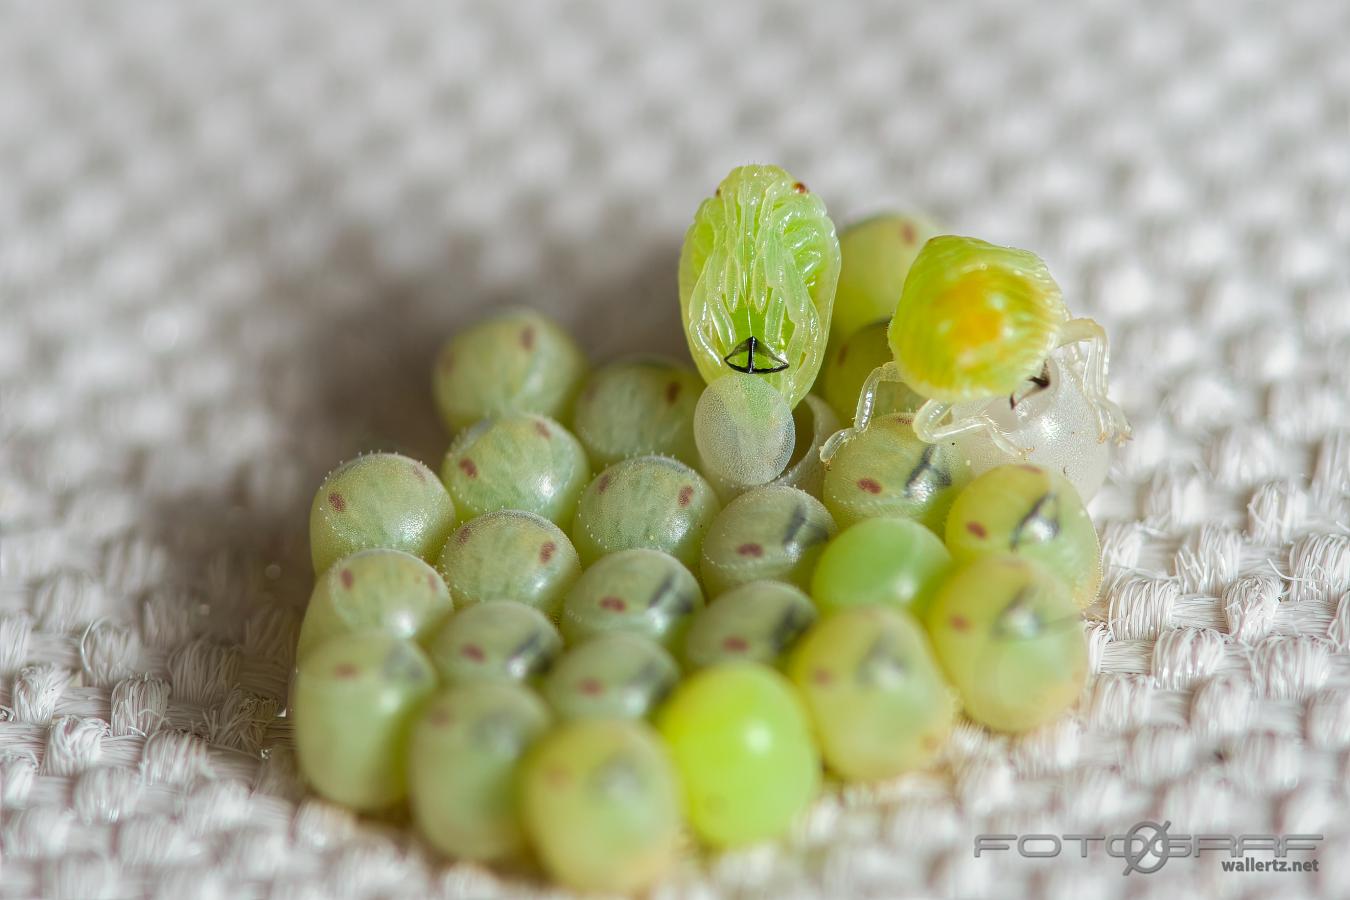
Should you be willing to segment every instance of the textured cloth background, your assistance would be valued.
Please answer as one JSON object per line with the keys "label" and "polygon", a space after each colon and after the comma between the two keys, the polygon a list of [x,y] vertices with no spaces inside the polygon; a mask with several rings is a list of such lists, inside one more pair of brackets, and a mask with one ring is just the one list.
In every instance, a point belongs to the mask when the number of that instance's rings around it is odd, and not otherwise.
{"label": "textured cloth background", "polygon": [[[1350,6],[1340,0],[1288,2],[740,3],[712,0],[600,4],[132,2],[0,5],[0,896],[9,897],[476,897],[548,892],[539,880],[440,862],[398,824],[361,821],[306,794],[296,775],[283,704],[295,628],[311,584],[305,533],[308,498],[326,469],[363,448],[402,449],[437,465],[446,442],[433,415],[427,376],[436,344],[459,323],[500,304],[533,304],[560,315],[600,359],[625,350],[680,349],[674,274],[679,241],[697,203],[735,163],[777,160],[823,196],[839,223],[897,204],[930,210],[955,230],[1043,252],[1076,311],[1100,317],[1114,336],[1114,389],[1137,427],[1095,509],[1103,537],[1109,583],[1087,622],[1096,673],[1075,716],[1018,740],[960,728],[940,769],[872,791],[833,792],[783,844],[690,863],[656,897],[1036,896],[1041,897],[1348,895],[1350,735],[1350,430]],[[1320,874],[1230,875],[1213,858],[1171,860],[1159,874],[1122,876],[1120,859],[972,857],[976,832],[1123,830],[1142,818],[1172,821],[1172,830],[1325,832]]]}

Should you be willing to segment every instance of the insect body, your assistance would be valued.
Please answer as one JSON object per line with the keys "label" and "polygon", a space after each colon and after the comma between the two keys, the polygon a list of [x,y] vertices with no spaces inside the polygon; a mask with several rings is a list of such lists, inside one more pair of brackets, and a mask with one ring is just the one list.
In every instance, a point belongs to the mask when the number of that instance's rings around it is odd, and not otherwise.
{"label": "insect body", "polygon": [[[980,429],[1006,454],[1020,458],[1029,452],[998,422],[978,409],[953,406],[1001,396],[1013,398],[1041,374],[1055,349],[1072,345],[1081,358],[1083,393],[1095,416],[1099,441],[1127,439],[1130,430],[1122,411],[1107,396],[1108,346],[1104,329],[1090,318],[1071,318],[1060,291],[1041,258],[1027,251],[997,246],[976,239],[946,235],[932,238],[919,253],[908,275],[887,334],[894,361],[876,369],[864,385],[852,434],[862,431],[871,417],[878,385],[899,380],[927,399],[914,417],[913,430],[922,441],[934,443]],[[825,451],[837,450],[838,440]]]}
{"label": "insect body", "polygon": [[816,377],[824,355],[840,262],[839,239],[820,199],[780,167],[755,165],[736,168],[723,180],[714,196],[702,202],[684,240],[679,268],[679,286],[683,324],[692,355],[704,379],[709,383],[735,371],[760,375],[783,395],[791,409],[804,397]]}

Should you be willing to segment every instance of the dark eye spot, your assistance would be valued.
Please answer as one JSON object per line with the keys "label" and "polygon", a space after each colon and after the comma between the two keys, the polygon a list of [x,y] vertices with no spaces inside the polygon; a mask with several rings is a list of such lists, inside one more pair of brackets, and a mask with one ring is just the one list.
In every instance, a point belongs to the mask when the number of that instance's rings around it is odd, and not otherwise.
{"label": "dark eye spot", "polygon": [[954,615],[949,618],[948,624],[954,630],[960,632],[967,632],[970,628],[970,622],[964,617],[960,615]]}
{"label": "dark eye spot", "polygon": [[621,598],[614,596],[606,596],[600,600],[599,604],[601,608],[615,612],[624,612],[627,608],[626,602]]}
{"label": "dark eye spot", "polygon": [[598,679],[592,678],[588,678],[583,680],[578,684],[578,688],[581,693],[590,696],[596,696],[604,692],[604,686]]}
{"label": "dark eye spot", "polygon": [[942,488],[949,487],[952,483],[951,475],[946,469],[935,462],[936,445],[927,445],[923,451],[919,462],[906,478],[905,496],[922,499],[930,497]]}
{"label": "dark eye spot", "polygon": [[550,541],[544,543],[541,547],[539,553],[539,559],[541,564],[545,564],[549,563],[557,549],[554,542]]}
{"label": "dark eye spot", "polygon": [[913,244],[917,236],[913,224],[909,222],[904,222],[901,227],[901,236],[903,241],[907,244]]}
{"label": "dark eye spot", "polygon": [[602,494],[606,492],[611,483],[612,477],[609,473],[604,473],[598,479],[595,486],[597,494]]}
{"label": "dark eye spot", "polygon": [[483,662],[485,658],[485,654],[482,648],[476,644],[465,644],[461,649],[461,655],[466,658],[479,663]]}
{"label": "dark eye spot", "polygon": [[476,478],[478,474],[477,466],[472,459],[465,457],[460,459],[457,465],[460,470],[464,472],[467,477],[472,478]]}
{"label": "dark eye spot", "polygon": [[528,351],[533,349],[535,344],[535,332],[533,326],[527,326],[520,332],[520,342],[522,347]]}
{"label": "dark eye spot", "polygon": [[980,522],[971,521],[966,524],[966,530],[971,534],[978,538],[983,539],[987,538],[987,530]]}
{"label": "dark eye spot", "polygon": [[668,405],[674,405],[678,398],[682,389],[682,385],[677,382],[672,382],[667,385],[665,392],[665,400]]}
{"label": "dark eye spot", "polygon": [[728,652],[738,653],[745,652],[748,648],[748,643],[745,638],[738,635],[733,635],[725,638],[722,643],[722,648]]}
{"label": "dark eye spot", "polygon": [[552,436],[552,433],[546,423],[540,420],[536,420],[534,424],[534,430],[546,440],[550,440]]}
{"label": "dark eye spot", "polygon": [[1046,543],[1057,537],[1059,533],[1060,506],[1058,496],[1055,492],[1047,492],[1038,499],[1027,514],[1021,519],[1011,535],[1010,548],[1016,550],[1024,543]]}
{"label": "dark eye spot", "polygon": [[340,579],[344,588],[351,589],[354,583],[354,575],[349,569],[343,568],[340,573]]}
{"label": "dark eye spot", "polygon": [[742,556],[758,558],[763,557],[763,547],[757,543],[747,543],[740,545],[737,549],[737,553]]}
{"label": "dark eye spot", "polygon": [[870,494],[877,495],[881,493],[882,487],[880,483],[874,479],[870,478],[863,478],[858,480],[857,485],[860,490]]}
{"label": "dark eye spot", "polygon": [[683,508],[688,506],[692,499],[694,491],[693,486],[687,485],[680,489],[677,500],[679,507]]}
{"label": "dark eye spot", "polygon": [[358,666],[349,662],[343,662],[335,666],[333,670],[333,674],[336,678],[345,679],[350,679],[359,675],[360,670]]}
{"label": "dark eye spot", "polygon": [[822,668],[818,668],[812,671],[812,680],[814,683],[822,686],[831,684],[833,680],[833,674],[827,670]]}
{"label": "dark eye spot", "polygon": [[333,492],[328,495],[328,500],[332,507],[339,512],[345,511],[346,505],[345,499],[339,492]]}

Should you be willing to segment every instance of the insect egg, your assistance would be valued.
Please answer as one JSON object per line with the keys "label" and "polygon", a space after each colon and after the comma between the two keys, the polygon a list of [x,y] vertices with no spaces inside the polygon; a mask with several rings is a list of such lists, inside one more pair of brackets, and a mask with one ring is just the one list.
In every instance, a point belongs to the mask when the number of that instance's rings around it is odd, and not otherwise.
{"label": "insect egg", "polygon": [[703,467],[722,482],[733,488],[743,488],[767,483],[782,474],[792,455],[796,442],[795,425],[791,409],[782,396],[768,382],[753,375],[733,374],[719,379],[708,386],[698,400],[694,420],[694,435]]}
{"label": "insect egg", "polygon": [[380,631],[395,637],[425,642],[452,612],[452,599],[443,580],[429,565],[411,554],[389,549],[372,549],[358,552],[343,558],[319,575],[304,616],[296,652],[297,660],[303,659],[316,646],[339,634],[367,630]]}
{"label": "insect egg", "polygon": [[542,516],[518,510],[498,510],[478,517],[460,526],[448,539],[440,555],[438,564],[458,608],[499,600],[516,600],[535,607],[556,619],[564,594],[581,573],[580,563],[570,540],[562,530]]}
{"label": "insect egg", "polygon": [[373,453],[354,458],[328,474],[313,499],[310,517],[310,542],[315,573],[320,573],[335,561],[356,551],[374,548],[401,549],[427,561],[434,559],[454,522],[456,508],[446,490],[427,467],[419,461],[395,453]]}

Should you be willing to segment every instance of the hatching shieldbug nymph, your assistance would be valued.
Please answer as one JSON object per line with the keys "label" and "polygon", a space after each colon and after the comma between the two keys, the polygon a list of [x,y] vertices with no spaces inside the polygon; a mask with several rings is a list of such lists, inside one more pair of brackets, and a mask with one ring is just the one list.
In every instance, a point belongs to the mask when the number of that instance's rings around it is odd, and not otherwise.
{"label": "hatching shieldbug nymph", "polygon": [[710,383],[734,370],[763,376],[794,408],[813,384],[824,356],[840,263],[840,251],[835,229],[820,198],[777,166],[751,165],[733,169],[713,195],[701,204],[685,237],[679,267],[679,289],[684,328],[691,353],[704,379]]}
{"label": "hatching shieldbug nymph", "polygon": [[[925,243],[909,272],[887,335],[894,360],[876,369],[864,384],[853,429],[840,435],[842,441],[865,428],[871,416],[877,386],[899,380],[927,399],[913,419],[915,435],[931,444],[974,430],[984,430],[1000,450],[1016,458],[1026,452],[999,422],[977,411],[954,410],[954,405],[1000,396],[1013,397],[1041,373],[1053,351],[1069,345],[1082,356],[1083,391],[1095,415],[1099,441],[1128,439],[1130,429],[1121,409],[1107,397],[1108,343],[1104,329],[1091,318],[1071,318],[1059,287],[1040,258],[1029,251],[997,246],[972,238],[943,235]],[[831,454],[841,442],[837,440],[824,451]]]}

